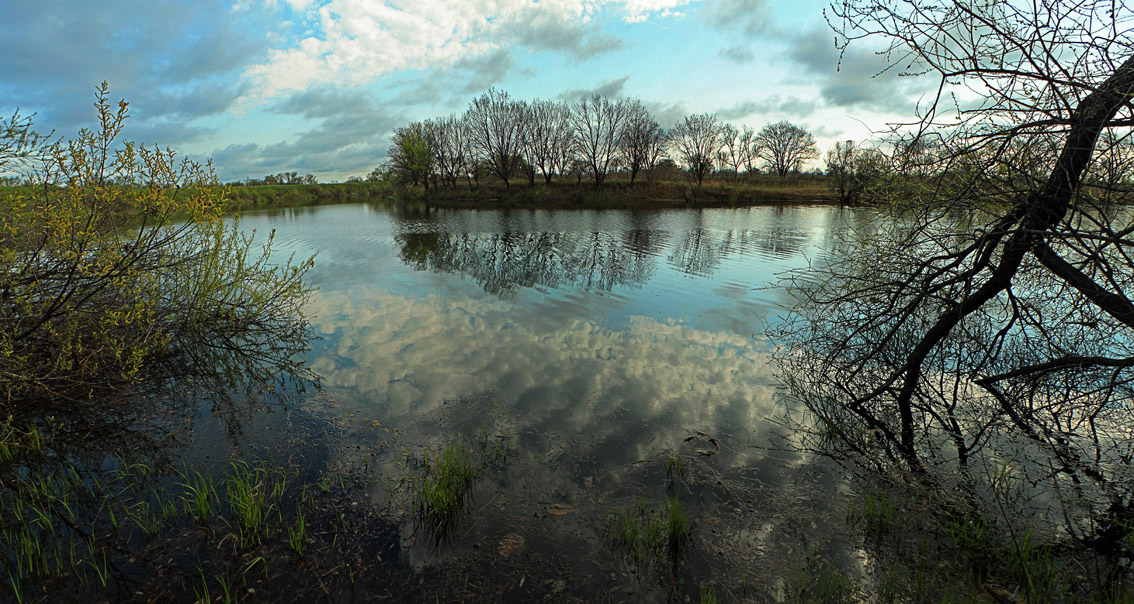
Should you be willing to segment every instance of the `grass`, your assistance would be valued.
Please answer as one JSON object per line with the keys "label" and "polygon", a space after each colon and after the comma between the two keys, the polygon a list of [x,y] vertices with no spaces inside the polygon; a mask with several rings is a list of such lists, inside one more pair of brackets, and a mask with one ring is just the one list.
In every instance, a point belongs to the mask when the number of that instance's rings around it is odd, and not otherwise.
{"label": "grass", "polygon": [[212,516],[218,503],[215,485],[211,479],[198,471],[185,468],[181,474],[183,481],[179,485],[183,489],[182,498],[185,510],[201,522],[207,522]]}
{"label": "grass", "polygon": [[1054,601],[1065,592],[1062,574],[1051,555],[1050,546],[1035,539],[1033,531],[1028,530],[1021,539],[1005,549],[1004,554],[1007,570],[1022,588],[1022,592],[1027,602],[1039,602]]}
{"label": "grass", "polygon": [[803,570],[789,578],[785,587],[785,604],[848,604],[854,600],[854,585],[851,579],[845,574],[828,566],[819,571],[814,568],[810,560]]}
{"label": "grass", "polygon": [[665,519],[667,543],[671,552],[679,552],[689,537],[691,530],[684,506],[679,502],[679,494],[675,493],[672,497],[667,497],[663,502],[663,510],[662,514]]}
{"label": "grass", "polygon": [[[7,454],[0,463],[0,563],[0,602],[49,602],[81,593],[97,600],[118,599],[124,590],[165,595],[164,600],[213,602],[245,599],[245,574],[257,573],[255,589],[273,592],[273,583],[300,565],[312,565],[336,576],[335,556],[358,555],[362,550],[359,526],[341,516],[345,493],[319,495],[313,481],[308,489],[290,483],[290,477],[269,463],[234,461],[223,466],[215,479],[206,471],[154,461],[135,451],[98,458],[98,462],[84,465],[66,456],[72,451],[53,442],[61,432],[45,423],[33,430],[10,419],[0,418],[0,445]],[[287,577],[284,582],[302,589],[317,589],[308,580]],[[319,548],[319,560],[310,562],[312,548]],[[205,530],[182,530],[187,522]],[[285,495],[293,492],[297,495],[293,504]],[[234,552],[224,554],[226,542]]]}
{"label": "grass", "polygon": [[307,535],[306,512],[301,502],[296,511],[296,521],[294,526],[288,528],[288,543],[291,550],[298,556],[303,556],[305,550],[307,539]]}
{"label": "grass", "polygon": [[423,450],[423,464],[413,482],[413,489],[417,517],[427,522],[441,536],[456,523],[470,496],[473,485],[479,471],[479,461],[463,437],[448,442],[440,451]]}
{"label": "grass", "polygon": [[877,540],[893,532],[897,525],[897,512],[896,507],[884,490],[876,489],[862,499],[851,501],[848,507],[847,520],[849,524],[861,526],[866,534]]}
{"label": "grass", "polygon": [[[1036,524],[1029,515],[1007,504],[997,513],[989,508],[976,507],[972,501],[959,502],[930,497],[919,486],[890,483],[853,502],[846,519],[851,526],[862,529],[863,543],[871,561],[870,579],[862,586],[848,585],[852,591],[861,588],[880,604],[936,604],[950,602],[993,602],[1093,604],[1113,604],[1134,602],[1130,559],[1111,559],[1053,529],[1050,537],[1041,537],[1043,526]],[[840,591],[837,582],[825,581],[812,567],[788,583],[800,595],[790,602],[812,602]]]}
{"label": "grass", "polygon": [[663,499],[659,507],[653,508],[642,499],[636,507],[615,509],[608,514],[604,526],[604,532],[620,553],[633,560],[640,562],[650,562],[661,558],[664,553],[672,558],[678,557],[683,549],[691,533],[691,526],[678,494]]}
{"label": "grass", "polygon": [[[23,430],[14,425],[14,417],[10,415],[0,422],[0,464],[6,464],[14,462],[23,456],[40,454],[43,450],[45,439],[38,426],[32,425]],[[48,418],[49,424],[52,418]]]}
{"label": "grass", "polygon": [[685,468],[685,463],[683,458],[674,452],[670,452],[666,454],[665,464],[666,472],[666,485],[667,489],[671,488],[675,482],[683,477]]}
{"label": "grass", "polygon": [[248,547],[260,543],[266,531],[266,520],[286,486],[282,473],[269,467],[263,463],[252,465],[242,461],[233,461],[230,465],[225,482],[228,503],[237,525],[237,541],[241,547]]}

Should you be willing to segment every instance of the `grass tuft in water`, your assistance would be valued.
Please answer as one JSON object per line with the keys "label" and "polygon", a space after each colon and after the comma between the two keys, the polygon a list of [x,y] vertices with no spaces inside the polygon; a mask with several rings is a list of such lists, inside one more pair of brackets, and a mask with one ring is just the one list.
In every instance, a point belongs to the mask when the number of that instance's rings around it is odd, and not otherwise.
{"label": "grass tuft in water", "polygon": [[294,527],[288,527],[288,541],[290,549],[298,556],[303,556],[305,549],[307,538],[306,513],[304,507],[301,503],[297,508],[296,513],[296,522]]}
{"label": "grass tuft in water", "polygon": [[267,529],[267,517],[274,506],[274,502],[284,492],[285,480],[281,473],[270,469],[263,463],[252,465],[242,461],[235,461],[230,464],[225,481],[227,500],[238,528],[236,535],[240,547],[247,547],[260,543]]}
{"label": "grass tuft in water", "polygon": [[850,604],[854,599],[854,585],[850,578],[845,574],[828,566],[818,572],[810,563],[802,571],[789,577],[785,590],[784,604]]}
{"label": "grass tuft in water", "polygon": [[469,497],[479,469],[479,462],[463,437],[449,442],[441,451],[424,450],[423,462],[418,474],[413,481],[413,491],[417,518],[427,521],[441,536],[455,524]]}
{"label": "grass tuft in water", "polygon": [[700,604],[718,604],[719,600],[715,586],[710,584],[708,585],[701,585],[699,589],[699,598]]}
{"label": "grass tuft in water", "polygon": [[1008,547],[1005,552],[1006,565],[1009,572],[1019,583],[1028,602],[1056,601],[1065,591],[1060,572],[1051,554],[1051,548],[1047,544],[1039,543],[1034,537],[1033,532],[1028,530],[1018,542]]}
{"label": "grass tuft in water", "polygon": [[847,522],[852,525],[860,526],[866,534],[877,540],[893,532],[897,524],[897,510],[884,491],[876,490],[863,499],[852,501],[848,507]]}
{"label": "grass tuft in water", "polygon": [[213,514],[216,509],[217,497],[216,489],[212,479],[195,470],[185,469],[181,475],[183,480],[179,485],[183,490],[181,497],[186,512],[197,518],[201,522],[206,522]]}
{"label": "grass tuft in water", "polygon": [[667,489],[672,487],[677,480],[681,479],[684,474],[685,464],[684,460],[681,456],[674,452],[669,452],[666,456],[665,464],[666,468],[666,483]]}
{"label": "grass tuft in water", "polygon": [[650,508],[643,499],[635,508],[613,510],[607,516],[603,529],[618,551],[627,557],[640,562],[644,562],[658,559],[664,554],[674,557],[679,556],[691,533],[690,523],[678,495],[664,498],[659,508]]}
{"label": "grass tuft in water", "polygon": [[663,503],[663,515],[665,519],[667,540],[670,552],[676,554],[682,549],[689,536],[691,529],[684,507],[679,500],[679,494],[675,493],[672,497],[667,497]]}

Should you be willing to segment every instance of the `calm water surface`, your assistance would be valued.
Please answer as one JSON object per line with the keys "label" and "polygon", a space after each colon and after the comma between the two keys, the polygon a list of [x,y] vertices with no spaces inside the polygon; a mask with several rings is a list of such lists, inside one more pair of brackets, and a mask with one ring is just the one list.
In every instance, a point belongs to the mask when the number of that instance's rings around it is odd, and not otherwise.
{"label": "calm water surface", "polygon": [[[666,493],[666,457],[683,460],[682,498],[696,526],[687,572],[689,581],[746,579],[769,590],[818,543],[825,543],[827,557],[853,556],[825,521],[841,514],[829,495],[846,489],[826,465],[784,448],[777,422],[787,410],[777,398],[765,330],[776,323],[788,300],[776,275],[822,259],[828,239],[852,214],[828,206],[669,211],[439,211],[412,213],[364,204],[251,213],[240,224],[261,233],[274,229],[279,253],[317,257],[308,282],[319,289],[308,309],[318,336],[307,358],[324,385],[303,407],[313,421],[335,425],[337,443],[318,456],[325,468],[395,466],[400,455],[486,432],[507,452],[506,460],[478,484],[473,513],[457,538],[437,549],[403,518],[398,556],[413,569],[426,569],[489,550],[508,532],[524,535],[529,555],[570,555],[563,572],[621,585],[613,553],[595,554],[603,545],[602,520],[614,507],[658,500]],[[372,484],[364,504],[397,508],[387,484]]]}
{"label": "calm water surface", "polygon": [[[318,256],[308,282],[319,290],[309,310],[320,337],[308,358],[344,410],[380,422],[405,422],[459,397],[489,393],[504,407],[523,411],[533,423],[542,419],[564,422],[557,428],[583,434],[617,436],[635,444],[641,437],[665,440],[666,434],[629,435],[646,420],[663,430],[737,428],[757,430],[776,405],[768,387],[766,326],[776,322],[786,295],[774,286],[778,274],[819,258],[829,232],[843,220],[837,208],[817,207],[654,212],[588,211],[434,211],[427,215],[401,215],[391,209],[352,205],[257,214],[243,218],[243,228],[276,232],[280,252]],[[626,421],[609,421],[633,409]]]}

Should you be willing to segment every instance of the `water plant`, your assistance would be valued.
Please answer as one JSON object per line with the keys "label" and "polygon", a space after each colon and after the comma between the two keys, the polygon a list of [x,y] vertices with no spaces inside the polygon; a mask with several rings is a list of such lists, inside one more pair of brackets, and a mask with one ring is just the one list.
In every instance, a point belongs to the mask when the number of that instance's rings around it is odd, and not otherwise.
{"label": "water plant", "polygon": [[969,559],[978,580],[982,578],[985,571],[985,566],[991,550],[989,526],[984,517],[976,508],[969,508],[962,511],[952,511],[946,515],[946,523],[953,546],[964,556]]}
{"label": "water plant", "polygon": [[295,525],[288,528],[288,541],[290,549],[298,556],[302,556],[304,554],[307,538],[306,514],[304,506],[301,503],[297,508]]}
{"label": "water plant", "polygon": [[667,488],[671,488],[675,482],[683,476],[685,467],[685,463],[683,458],[675,452],[668,452],[665,459],[666,477],[666,484]]}
{"label": "water plant", "polygon": [[671,553],[677,554],[684,545],[689,536],[691,529],[686,515],[684,506],[680,503],[679,494],[675,493],[672,497],[667,497],[663,503],[663,514],[665,521],[667,542]]}
{"label": "water plant", "polygon": [[809,557],[808,562],[801,571],[790,576],[785,587],[784,600],[786,604],[848,604],[853,601],[853,584],[850,578],[845,574],[828,566],[817,572],[813,565],[813,557]]}
{"label": "water plant", "polygon": [[710,584],[706,585],[701,585],[699,589],[699,598],[700,604],[718,604],[719,600],[715,586]]}
{"label": "water plant", "polygon": [[267,528],[266,519],[274,505],[273,501],[282,495],[285,485],[283,474],[271,469],[263,462],[252,465],[242,461],[232,461],[226,474],[225,484],[228,503],[237,525],[238,530],[236,536],[241,547],[247,547],[259,543]]}
{"label": "water plant", "polygon": [[863,499],[851,501],[848,507],[847,516],[847,523],[854,525],[861,525],[866,534],[876,539],[880,539],[893,531],[897,523],[897,511],[895,505],[883,490],[875,489]]}
{"label": "water plant", "polygon": [[684,508],[679,499],[679,495],[675,493],[672,497],[668,496],[663,499],[659,507],[653,508],[642,499],[636,507],[615,509],[607,515],[603,531],[621,553],[631,559],[642,562],[660,559],[664,553],[674,558],[680,554],[691,532],[690,524]]}
{"label": "water plant", "polygon": [[1007,547],[1004,554],[1008,571],[1019,583],[1028,602],[1052,601],[1064,591],[1064,587],[1059,570],[1051,554],[1050,546],[1040,542],[1036,539],[1032,530],[1027,530],[1021,539]]}
{"label": "water plant", "polygon": [[423,452],[423,463],[412,483],[417,517],[426,521],[441,535],[456,522],[469,497],[479,469],[479,464],[466,441],[462,437],[449,442],[439,451],[434,452],[427,449]]}
{"label": "water plant", "polygon": [[194,516],[201,522],[207,521],[213,513],[217,499],[215,485],[210,478],[195,470],[184,469],[182,473],[183,482],[179,483],[183,490],[181,497],[186,511]]}

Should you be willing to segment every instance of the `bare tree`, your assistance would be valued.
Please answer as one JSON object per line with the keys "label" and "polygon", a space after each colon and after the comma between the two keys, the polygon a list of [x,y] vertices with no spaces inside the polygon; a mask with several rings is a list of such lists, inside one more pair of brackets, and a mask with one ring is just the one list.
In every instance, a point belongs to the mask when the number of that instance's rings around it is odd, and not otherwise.
{"label": "bare tree", "polygon": [[473,149],[486,164],[490,173],[498,177],[509,187],[510,179],[520,165],[523,134],[522,104],[511,99],[507,93],[493,88],[473,101],[465,117]]}
{"label": "bare tree", "polygon": [[[1134,233],[1128,218],[1102,208],[1083,180],[1094,155],[1111,153],[1098,142],[1104,130],[1134,126],[1134,42],[1130,34],[1134,8],[1122,2],[849,1],[835,5],[831,18],[843,44],[865,37],[885,40],[896,68],[933,77],[939,96],[921,109],[913,133],[937,133],[932,172],[908,175],[901,197],[914,200],[901,216],[871,224],[841,243],[840,256],[796,290],[802,302],[784,334],[790,343],[781,359],[789,391],[818,418],[815,444],[888,469],[904,468],[935,481],[960,474],[962,487],[976,479],[967,470],[978,457],[994,464],[1026,454],[1031,460],[1012,469],[1026,483],[1047,483],[1088,506],[1084,514],[1067,513],[1064,530],[1106,554],[1121,551],[1134,517],[1134,466],[1129,411],[1134,403]],[[959,108],[952,99],[974,97],[983,101]],[[1034,153],[1054,141],[1059,145],[1056,154]]]}
{"label": "bare tree", "polygon": [[683,121],[676,125],[672,131],[671,142],[678,157],[694,177],[700,186],[705,175],[711,171],[715,159],[722,146],[722,125],[713,114],[699,114],[685,117]]}
{"label": "bare tree", "polygon": [[425,126],[434,145],[434,156],[436,168],[441,182],[449,186],[455,186],[461,177],[467,177],[467,167],[468,159],[471,153],[469,135],[466,123],[455,115],[451,115],[440,119],[426,121]]}
{"label": "bare tree", "polygon": [[613,100],[597,95],[593,95],[579,100],[571,106],[577,149],[581,157],[590,167],[597,184],[603,182],[618,151],[627,111],[627,104],[621,100]]}
{"label": "bare tree", "polygon": [[757,136],[756,132],[749,127],[745,125],[739,143],[741,145],[744,156],[744,165],[747,173],[751,174],[758,170],[754,164],[759,158],[760,145]]}
{"label": "bare tree", "polygon": [[566,122],[565,127],[558,130],[558,134],[552,141],[551,149],[552,171],[557,174],[568,174],[571,163],[577,159],[578,155],[574,129],[571,123],[570,107],[565,103],[559,103],[559,110]]}
{"label": "bare tree", "polygon": [[527,125],[524,131],[524,156],[529,165],[541,172],[546,183],[550,183],[554,174],[562,172],[573,140],[574,131],[570,119],[570,111],[564,103],[538,99],[527,105],[525,121]]}
{"label": "bare tree", "polygon": [[832,182],[832,186],[838,196],[840,205],[853,205],[861,192],[855,181],[855,171],[854,164],[857,153],[854,140],[838,141],[833,148],[829,150],[826,157],[827,173]]}
{"label": "bare tree", "polygon": [[758,145],[758,156],[765,161],[770,170],[782,177],[794,170],[798,170],[805,161],[819,157],[814,137],[802,128],[786,121],[782,121],[764,127],[756,137]]}
{"label": "bare tree", "polygon": [[35,171],[27,168],[38,165],[43,156],[50,134],[45,136],[37,133],[32,129],[32,116],[20,115],[18,108],[8,120],[0,119],[0,176],[7,174],[16,174],[22,171],[30,173]]}
{"label": "bare tree", "polygon": [[752,141],[755,133],[748,127],[744,126],[743,134],[735,127],[727,123],[722,130],[724,164],[731,168],[735,175],[739,175],[741,167],[751,164]]}
{"label": "bare tree", "polygon": [[878,188],[883,174],[895,174],[890,159],[886,157],[877,149],[857,147],[853,140],[839,141],[826,155],[827,174],[830,179],[832,189],[838,196],[840,205],[857,205],[867,200],[869,188]]}
{"label": "bare tree", "polygon": [[644,169],[650,169],[656,164],[664,146],[665,136],[664,131],[654,119],[647,108],[638,100],[626,101],[626,113],[625,126],[619,147],[622,160],[630,172],[630,182],[633,183],[639,172]]}

